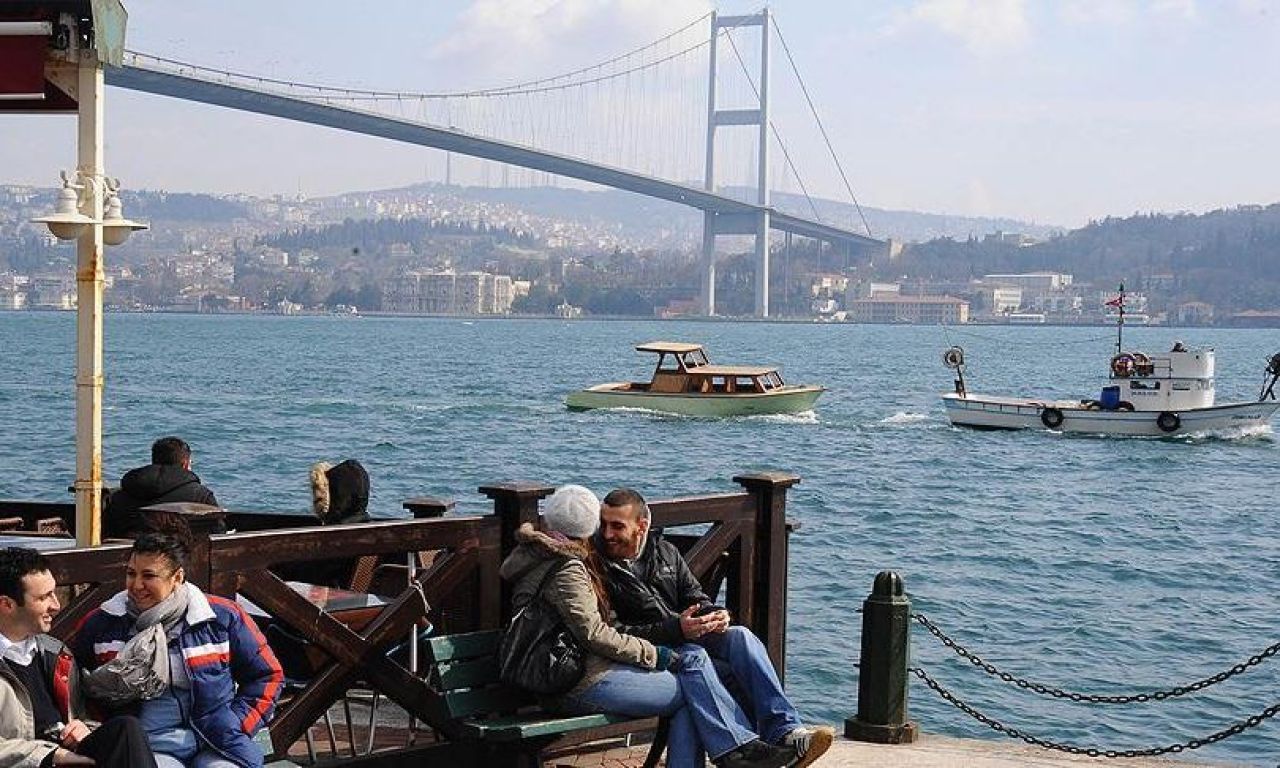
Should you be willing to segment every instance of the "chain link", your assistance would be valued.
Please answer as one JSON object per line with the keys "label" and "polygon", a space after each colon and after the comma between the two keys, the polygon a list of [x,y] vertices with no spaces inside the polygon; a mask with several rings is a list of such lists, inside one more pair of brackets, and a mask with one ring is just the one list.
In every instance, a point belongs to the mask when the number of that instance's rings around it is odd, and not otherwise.
{"label": "chain link", "polygon": [[951,704],[975,719],[996,731],[1039,747],[1092,757],[1120,758],[1149,757],[1192,750],[1220,741],[1243,732],[1280,713],[1280,703],[1274,704],[1261,712],[1231,726],[1202,738],[1165,746],[1142,749],[1122,750],[1090,748],[1056,742],[1031,735],[1002,723],[980,712],[960,699],[934,680],[922,668],[912,667],[908,670],[921,679],[930,688]]}
{"label": "chain link", "polygon": [[1167,690],[1127,695],[1096,695],[1067,691],[1026,680],[1002,671],[950,638],[923,614],[913,613],[912,617],[949,648],[988,674],[1021,688],[1046,696],[1078,702],[1106,704],[1126,704],[1138,702],[1161,701],[1199,691],[1237,675],[1280,653],[1280,641],[1257,654],[1219,674],[1182,686],[1176,686]]}

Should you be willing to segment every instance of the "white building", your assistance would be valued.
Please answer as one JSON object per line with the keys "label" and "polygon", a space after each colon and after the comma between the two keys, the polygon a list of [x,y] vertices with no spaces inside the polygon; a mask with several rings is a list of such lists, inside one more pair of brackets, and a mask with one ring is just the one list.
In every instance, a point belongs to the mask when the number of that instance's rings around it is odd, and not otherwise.
{"label": "white building", "polygon": [[1061,290],[1073,283],[1073,274],[1046,273],[994,274],[985,275],[981,281],[985,284],[1019,288],[1026,294],[1044,293]]}

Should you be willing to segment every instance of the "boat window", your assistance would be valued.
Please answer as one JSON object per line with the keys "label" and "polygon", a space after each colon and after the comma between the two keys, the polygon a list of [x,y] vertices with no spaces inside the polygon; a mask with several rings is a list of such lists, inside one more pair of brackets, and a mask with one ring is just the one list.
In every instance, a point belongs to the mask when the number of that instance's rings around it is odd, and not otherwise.
{"label": "boat window", "polygon": [[693,368],[703,366],[709,363],[702,350],[695,350],[684,354],[683,358],[686,368]]}
{"label": "boat window", "polygon": [[660,353],[658,365],[658,370],[664,372],[677,372],[680,370],[677,356],[666,353]]}
{"label": "boat window", "polygon": [[735,384],[735,388],[739,391],[756,391],[757,388],[755,382],[752,377],[736,377]]}
{"label": "boat window", "polygon": [[1130,380],[1130,390],[1158,390],[1162,387],[1160,381],[1149,382],[1151,383],[1135,380]]}

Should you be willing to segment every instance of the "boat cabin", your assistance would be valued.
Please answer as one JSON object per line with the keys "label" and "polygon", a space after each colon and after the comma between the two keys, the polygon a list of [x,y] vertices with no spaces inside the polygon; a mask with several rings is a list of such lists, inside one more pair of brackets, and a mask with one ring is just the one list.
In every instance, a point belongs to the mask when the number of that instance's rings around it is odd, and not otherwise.
{"label": "boat cabin", "polygon": [[784,384],[776,368],[760,366],[718,366],[710,363],[702,346],[697,344],[670,342],[652,342],[636,346],[637,351],[658,354],[658,359],[651,382],[631,382],[627,389],[668,394],[764,394],[782,388]]}
{"label": "boat cabin", "polygon": [[1213,406],[1215,397],[1214,374],[1214,351],[1210,349],[1180,349],[1176,347],[1172,352],[1149,356],[1141,352],[1121,352],[1112,357],[1109,371],[1110,387],[1104,388],[1103,402],[1113,407],[1108,401],[1112,399],[1131,404],[1138,411],[1176,411]]}

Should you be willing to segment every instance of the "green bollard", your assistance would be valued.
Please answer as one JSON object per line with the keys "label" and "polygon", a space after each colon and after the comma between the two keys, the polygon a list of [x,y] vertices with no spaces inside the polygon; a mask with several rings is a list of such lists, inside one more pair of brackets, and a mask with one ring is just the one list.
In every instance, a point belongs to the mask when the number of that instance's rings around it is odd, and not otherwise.
{"label": "green bollard", "polygon": [[908,719],[907,705],[910,628],[910,603],[905,594],[901,577],[894,571],[881,571],[875,578],[872,592],[864,602],[857,716],[845,720],[845,737],[854,740],[885,744],[913,743],[918,737],[918,725]]}

